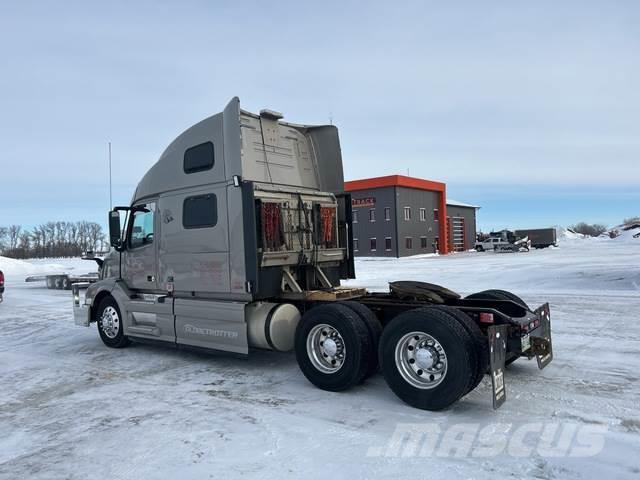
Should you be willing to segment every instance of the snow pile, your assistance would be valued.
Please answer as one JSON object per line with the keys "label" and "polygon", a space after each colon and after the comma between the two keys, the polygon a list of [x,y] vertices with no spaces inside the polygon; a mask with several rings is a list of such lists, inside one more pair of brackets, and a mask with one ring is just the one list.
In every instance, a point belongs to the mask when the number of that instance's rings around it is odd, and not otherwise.
{"label": "snow pile", "polygon": [[620,242],[627,242],[636,244],[640,244],[640,223],[633,223],[631,224],[624,224],[614,227],[611,231],[616,235],[614,240]]}
{"label": "snow pile", "polygon": [[28,261],[14,259],[6,257],[0,256],[0,270],[2,270],[7,280],[16,281],[24,281],[24,277],[31,275],[41,275],[49,273],[60,273],[64,271],[65,267],[59,264],[45,263],[31,263]]}
{"label": "snow pile", "polygon": [[571,229],[560,226],[556,226],[556,232],[557,240],[560,242],[564,241],[583,240],[589,238],[593,237],[588,237],[582,234],[577,233]]}

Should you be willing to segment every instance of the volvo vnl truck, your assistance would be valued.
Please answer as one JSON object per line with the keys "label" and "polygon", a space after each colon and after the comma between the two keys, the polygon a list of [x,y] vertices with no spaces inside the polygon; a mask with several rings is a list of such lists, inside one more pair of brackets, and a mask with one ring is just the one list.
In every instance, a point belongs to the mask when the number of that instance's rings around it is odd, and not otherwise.
{"label": "volvo vnl truck", "polygon": [[95,323],[100,337],[108,347],[124,348],[132,341],[152,341],[172,346],[250,355],[253,348],[295,353],[301,371],[314,386],[331,391],[346,390],[379,371],[397,396],[414,407],[430,410],[444,409],[475,388],[486,375],[490,375],[495,409],[505,401],[504,365],[521,357],[536,358],[541,369],[553,359],[548,304],[533,310],[514,294],[500,290],[482,291],[466,298],[433,283],[393,281],[388,292],[369,293],[365,288],[341,287],[341,280],[354,278],[350,196],[344,192],[342,159],[337,127],[286,123],[279,112],[264,110],[257,114],[241,110],[238,98],[233,98],[223,111],[194,125],[177,137],[140,181],[129,205],[114,208],[108,215],[112,250],[100,265],[99,280],[91,285],[73,285],[75,322],[85,326]]}

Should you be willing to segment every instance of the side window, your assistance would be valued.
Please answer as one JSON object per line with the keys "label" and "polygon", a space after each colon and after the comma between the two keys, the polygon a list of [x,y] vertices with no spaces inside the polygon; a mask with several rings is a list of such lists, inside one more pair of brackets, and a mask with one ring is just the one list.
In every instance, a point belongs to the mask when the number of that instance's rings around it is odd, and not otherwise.
{"label": "side window", "polygon": [[183,227],[187,229],[214,227],[217,223],[217,197],[213,194],[207,194],[184,198],[183,207]]}
{"label": "side window", "polygon": [[183,167],[185,173],[189,174],[209,170],[214,167],[214,145],[210,142],[206,142],[189,148],[185,151]]}
{"label": "side window", "polygon": [[131,225],[129,235],[129,247],[133,249],[153,243],[154,233],[154,221],[155,203],[150,203],[148,204],[135,206],[139,209],[134,211],[131,217]]}

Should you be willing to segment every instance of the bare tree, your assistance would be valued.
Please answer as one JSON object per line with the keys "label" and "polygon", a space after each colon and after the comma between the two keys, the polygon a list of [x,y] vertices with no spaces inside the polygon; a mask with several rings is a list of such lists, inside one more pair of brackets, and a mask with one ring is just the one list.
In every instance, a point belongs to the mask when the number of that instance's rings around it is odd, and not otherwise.
{"label": "bare tree", "polygon": [[571,227],[572,230],[577,233],[588,236],[595,237],[599,236],[607,231],[607,227],[605,225],[597,224],[588,224],[584,222],[581,222]]}
{"label": "bare tree", "polygon": [[8,228],[4,227],[0,227],[0,253],[2,253],[6,250],[7,250],[9,238],[8,233]]}
{"label": "bare tree", "polygon": [[30,258],[78,256],[90,249],[95,251],[104,248],[106,239],[101,225],[94,222],[82,221],[74,222],[58,221],[41,224],[31,229],[31,231],[23,230],[21,226],[15,225],[8,227],[0,227],[0,254],[16,258]]}
{"label": "bare tree", "polygon": [[94,222],[90,222],[88,226],[89,232],[88,231],[89,245],[89,250],[96,251],[98,247],[98,243],[105,237],[102,230],[102,226]]}
{"label": "bare tree", "polygon": [[27,258],[31,250],[31,234],[26,231],[22,231],[19,238],[18,245],[16,249],[20,254],[18,258]]}
{"label": "bare tree", "polygon": [[9,241],[9,250],[15,250],[18,246],[19,241],[22,227],[19,225],[12,225],[8,227]]}

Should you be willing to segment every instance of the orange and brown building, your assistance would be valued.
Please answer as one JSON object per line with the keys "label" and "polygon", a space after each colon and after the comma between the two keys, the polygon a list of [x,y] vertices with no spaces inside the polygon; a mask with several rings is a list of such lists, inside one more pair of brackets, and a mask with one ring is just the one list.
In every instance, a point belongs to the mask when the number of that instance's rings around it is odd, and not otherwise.
{"label": "orange and brown building", "polygon": [[399,175],[388,176],[349,181],[345,182],[345,191],[352,195],[354,251],[356,256],[380,256],[397,257],[429,253],[439,253],[444,254],[456,251],[463,251],[474,248],[476,235],[476,213],[478,206],[462,203],[447,199],[445,183]]}

